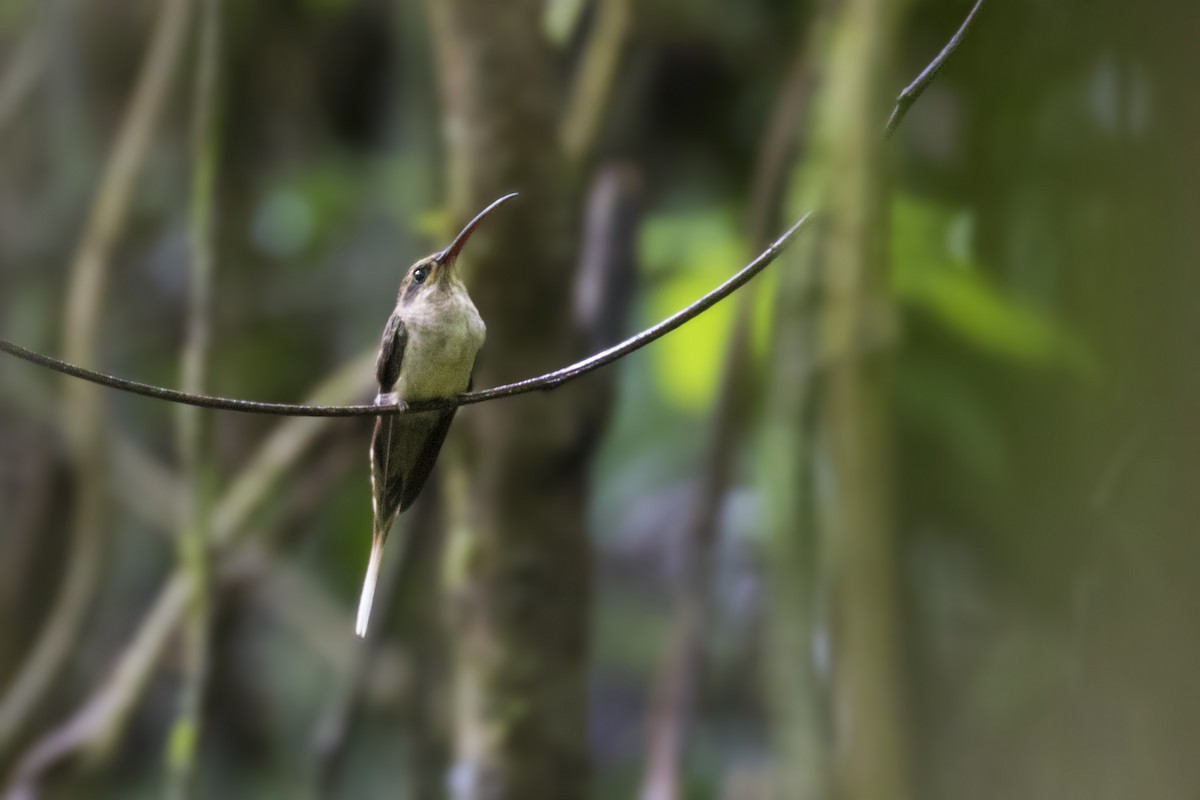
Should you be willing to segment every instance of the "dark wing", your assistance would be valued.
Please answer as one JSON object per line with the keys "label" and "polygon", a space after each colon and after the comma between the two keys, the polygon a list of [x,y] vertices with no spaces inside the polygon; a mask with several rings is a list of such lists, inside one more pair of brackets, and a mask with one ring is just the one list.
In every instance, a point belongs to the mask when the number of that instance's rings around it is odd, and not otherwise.
{"label": "dark wing", "polygon": [[[377,417],[370,451],[372,494],[375,530],[386,529],[399,511],[400,497],[403,481],[401,465],[392,463],[398,434],[398,418],[393,415]],[[399,315],[393,314],[386,324],[377,358],[376,372],[380,394],[389,392],[394,388],[399,376],[407,340],[406,329]]]}
{"label": "dark wing", "polygon": [[376,374],[381,393],[390,392],[397,381],[400,373],[407,339],[407,332],[403,322],[399,315],[393,314],[389,318],[382,337],[380,349],[377,357]]}
{"label": "dark wing", "polygon": [[[414,453],[415,458],[404,476],[399,503],[399,511],[407,510],[414,502],[425,484],[433,468],[456,412],[458,408],[453,408],[440,412],[430,412],[414,415],[414,425],[424,425],[424,438],[419,448]],[[468,383],[467,391],[470,391],[473,384],[473,377]]]}
{"label": "dark wing", "polygon": [[402,512],[408,509],[416,499],[428,478],[432,470],[454,417],[456,408],[440,412],[429,412],[416,416],[427,417],[437,417],[428,424],[423,442],[415,455],[415,459],[403,480],[399,509]]}
{"label": "dark wing", "polygon": [[385,532],[390,527],[392,519],[399,513],[404,477],[402,445],[403,422],[394,415],[376,417],[371,447],[371,472],[372,496],[375,530]]}

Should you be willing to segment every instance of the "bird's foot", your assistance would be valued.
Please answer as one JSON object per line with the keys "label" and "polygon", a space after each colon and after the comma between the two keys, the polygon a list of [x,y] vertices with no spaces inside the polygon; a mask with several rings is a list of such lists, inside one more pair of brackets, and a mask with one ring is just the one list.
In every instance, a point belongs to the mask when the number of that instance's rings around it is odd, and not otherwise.
{"label": "bird's foot", "polygon": [[401,411],[407,410],[407,403],[398,397],[397,393],[393,392],[388,393],[381,393],[376,396],[374,404],[378,406],[395,406]]}

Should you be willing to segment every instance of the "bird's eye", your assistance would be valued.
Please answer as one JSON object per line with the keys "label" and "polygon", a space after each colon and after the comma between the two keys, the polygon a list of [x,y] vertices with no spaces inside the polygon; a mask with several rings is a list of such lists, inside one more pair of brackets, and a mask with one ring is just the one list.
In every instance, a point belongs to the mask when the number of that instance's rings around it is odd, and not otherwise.
{"label": "bird's eye", "polygon": [[429,270],[428,266],[419,266],[413,272],[413,279],[416,283],[420,284],[424,282],[428,276]]}

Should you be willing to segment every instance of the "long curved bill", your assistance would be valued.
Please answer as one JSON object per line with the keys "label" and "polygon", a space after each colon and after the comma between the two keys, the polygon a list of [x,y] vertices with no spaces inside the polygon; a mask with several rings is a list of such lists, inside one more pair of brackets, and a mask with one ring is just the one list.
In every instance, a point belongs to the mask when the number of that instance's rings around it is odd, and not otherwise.
{"label": "long curved bill", "polygon": [[518,193],[514,192],[501,197],[493,202],[475,216],[462,230],[447,248],[446,248],[435,256],[439,264],[453,263],[467,241],[484,218],[499,206],[512,198],[517,197]]}

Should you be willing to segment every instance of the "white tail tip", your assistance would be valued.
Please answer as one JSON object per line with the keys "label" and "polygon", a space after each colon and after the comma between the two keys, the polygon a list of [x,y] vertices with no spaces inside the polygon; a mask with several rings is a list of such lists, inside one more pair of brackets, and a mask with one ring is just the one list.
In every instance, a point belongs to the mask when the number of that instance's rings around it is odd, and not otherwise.
{"label": "white tail tip", "polygon": [[357,615],[355,632],[360,637],[365,637],[366,633],[382,559],[383,547],[382,537],[377,537],[372,543],[367,570],[362,589]]}

